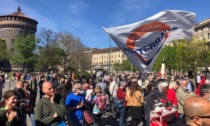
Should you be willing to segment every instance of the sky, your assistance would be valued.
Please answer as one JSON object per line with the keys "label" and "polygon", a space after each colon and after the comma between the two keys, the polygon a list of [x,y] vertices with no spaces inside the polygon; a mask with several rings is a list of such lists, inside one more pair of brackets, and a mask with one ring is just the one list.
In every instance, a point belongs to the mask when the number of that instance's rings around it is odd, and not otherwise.
{"label": "sky", "polygon": [[109,48],[109,42],[111,47],[115,47],[117,45],[111,40],[110,40],[107,34],[103,29],[103,27],[107,28],[125,25],[137,22],[145,19],[161,11],[166,10],[180,10],[191,11],[196,13],[196,21],[198,22],[202,21],[207,18],[210,18],[210,0],[0,0],[0,15],[10,14],[16,11],[19,3],[23,13],[27,16],[38,21],[38,29],[37,34],[43,28],[51,30],[55,32],[69,32],[76,37],[79,38],[84,45],[91,48]]}

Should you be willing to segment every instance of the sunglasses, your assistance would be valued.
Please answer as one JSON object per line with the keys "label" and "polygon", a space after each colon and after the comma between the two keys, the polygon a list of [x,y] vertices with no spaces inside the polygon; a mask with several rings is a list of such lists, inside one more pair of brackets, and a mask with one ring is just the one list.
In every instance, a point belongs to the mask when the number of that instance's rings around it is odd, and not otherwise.
{"label": "sunglasses", "polygon": [[189,119],[193,119],[195,117],[203,118],[207,118],[210,119],[210,116],[194,116]]}

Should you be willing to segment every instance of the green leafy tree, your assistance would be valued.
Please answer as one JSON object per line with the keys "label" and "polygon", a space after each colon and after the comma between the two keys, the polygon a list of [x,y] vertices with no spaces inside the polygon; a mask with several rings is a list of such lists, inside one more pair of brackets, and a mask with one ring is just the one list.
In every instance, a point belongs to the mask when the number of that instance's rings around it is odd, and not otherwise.
{"label": "green leafy tree", "polygon": [[[65,53],[64,50],[63,50],[58,47],[52,47],[48,48],[44,47],[41,49],[40,50],[39,55],[37,57],[37,61],[36,68],[42,71],[46,71],[49,67],[50,65],[53,68],[57,68],[58,65],[62,65],[64,62]],[[53,54],[53,57],[50,59],[46,59],[47,54],[49,54],[49,53]]]}
{"label": "green leafy tree", "polygon": [[57,52],[58,51],[54,51],[54,49],[57,49],[58,45],[58,33],[54,32],[53,31],[49,29],[45,29],[43,28],[37,36],[39,43],[37,45],[37,51],[36,49],[37,55],[38,57],[36,66],[42,70],[40,71],[45,71],[50,67],[54,68],[55,66],[57,69],[57,65],[58,65],[56,60],[58,60],[55,56]]}
{"label": "green leafy tree", "polygon": [[155,61],[152,69],[154,70],[152,71],[157,71],[155,72],[160,71],[162,60],[164,57],[165,51],[164,50],[166,49],[163,48],[160,53],[156,59],[156,61]]}
{"label": "green leafy tree", "polygon": [[126,60],[122,63],[122,70],[125,71],[130,71],[131,69],[131,64],[129,60],[128,59]]}
{"label": "green leafy tree", "polygon": [[176,52],[177,52],[177,56],[178,64],[180,65],[180,69],[182,69],[186,72],[190,70],[193,70],[194,74],[195,74],[197,68],[200,64],[200,56],[199,56],[200,51],[199,47],[200,48],[198,43],[193,42],[193,40],[192,40],[188,42],[182,41],[181,41],[177,47]]}
{"label": "green leafy tree", "polygon": [[[204,46],[204,42],[200,41],[197,41],[192,39],[188,42],[184,41],[186,40],[181,40],[173,42],[173,44],[168,46],[165,46],[162,50],[155,63],[152,69],[157,71],[160,70],[161,64],[163,58],[165,59],[166,67],[169,71],[169,72],[172,70],[176,70],[184,72],[191,70],[195,73],[193,74],[196,75],[196,73],[197,67],[202,66],[204,66],[204,62],[205,63],[203,59],[207,59],[205,60],[208,61],[207,54],[208,53],[206,48],[207,46]],[[205,47],[205,49],[203,48]]]}
{"label": "green leafy tree", "polygon": [[25,37],[19,37],[19,38],[15,40],[14,45],[14,50],[11,61],[18,64],[22,64],[23,66],[23,72],[26,64],[27,65],[30,64],[34,62],[34,51],[36,46],[36,42],[37,42],[35,38],[34,34],[29,34]]}
{"label": "green leafy tree", "polygon": [[7,50],[5,41],[4,41],[0,39],[0,51],[1,49],[0,54],[0,62],[1,66],[0,64],[0,69],[2,68],[6,69],[4,68],[7,68],[6,64],[6,60],[10,59],[9,58],[9,56]]}
{"label": "green leafy tree", "polygon": [[113,66],[113,70],[115,70],[117,72],[121,70],[122,70],[122,65],[118,63],[114,63]]}
{"label": "green leafy tree", "polygon": [[170,74],[171,74],[171,70],[173,69],[173,70],[177,69],[177,64],[176,53],[176,49],[177,45],[175,41],[173,44],[173,45],[166,46],[164,49],[164,57],[167,68],[168,69]]}
{"label": "green leafy tree", "polygon": [[131,63],[129,59],[128,59],[124,61],[123,62],[121,65],[121,70],[126,71],[130,71],[132,70],[135,71],[139,69],[134,65]]}
{"label": "green leafy tree", "polygon": [[5,41],[4,41],[0,39],[0,51],[1,49],[0,54],[0,60],[5,60],[7,54],[7,50]]}

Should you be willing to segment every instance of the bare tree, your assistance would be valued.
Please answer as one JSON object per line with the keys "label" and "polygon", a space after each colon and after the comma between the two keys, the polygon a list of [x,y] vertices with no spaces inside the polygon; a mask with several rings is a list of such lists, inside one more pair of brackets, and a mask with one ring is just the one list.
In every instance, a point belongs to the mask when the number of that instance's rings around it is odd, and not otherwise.
{"label": "bare tree", "polygon": [[51,67],[55,68],[63,62],[62,57],[66,55],[65,54],[64,52],[60,47],[59,49],[58,42],[59,38],[58,33],[51,31],[53,30],[45,29],[43,28],[39,34],[38,33],[39,44],[37,45],[38,47],[38,51],[39,61],[39,65],[42,66],[43,69],[45,69],[51,66]]}
{"label": "bare tree", "polygon": [[80,69],[84,70],[85,69],[87,65],[90,65],[85,61],[87,61],[86,57],[84,53],[86,50],[86,48],[82,43],[79,38],[74,37],[71,33],[67,32],[60,32],[59,35],[59,47],[63,49],[65,51],[67,63],[73,68],[76,69]]}

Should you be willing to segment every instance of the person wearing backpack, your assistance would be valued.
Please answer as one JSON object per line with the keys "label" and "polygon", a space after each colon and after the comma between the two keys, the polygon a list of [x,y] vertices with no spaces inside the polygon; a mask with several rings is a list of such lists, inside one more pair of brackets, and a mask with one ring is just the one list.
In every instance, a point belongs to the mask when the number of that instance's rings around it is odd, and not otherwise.
{"label": "person wearing backpack", "polygon": [[102,125],[101,120],[102,115],[103,113],[106,109],[106,99],[105,95],[102,94],[101,88],[100,86],[96,86],[94,90],[95,94],[96,94],[93,99],[94,108],[93,109],[93,117],[96,122],[97,125],[100,126]]}

